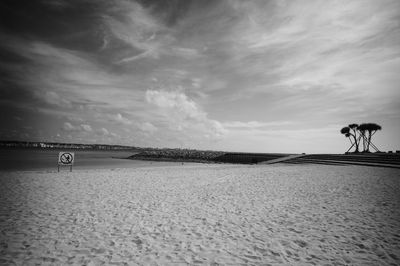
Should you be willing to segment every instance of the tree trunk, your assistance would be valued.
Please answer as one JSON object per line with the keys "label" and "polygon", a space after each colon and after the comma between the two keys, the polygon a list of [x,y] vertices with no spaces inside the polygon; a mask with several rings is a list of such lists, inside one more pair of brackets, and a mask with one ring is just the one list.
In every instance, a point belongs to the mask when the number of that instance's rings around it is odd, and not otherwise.
{"label": "tree trunk", "polygon": [[354,134],[352,134],[352,135],[354,139],[355,149],[355,153],[359,153],[359,141],[358,143],[357,138],[356,129],[353,129]]}
{"label": "tree trunk", "polygon": [[370,142],[371,144],[372,134],[373,134],[372,131],[368,131],[369,135],[368,136],[367,148],[367,152],[369,152]]}
{"label": "tree trunk", "polygon": [[373,131],[371,137],[370,142],[369,143],[372,148],[377,152],[379,152],[379,150],[372,142],[372,136],[378,131]]}
{"label": "tree trunk", "polygon": [[357,141],[356,136],[354,136],[355,151],[355,153],[359,153],[359,143]]}
{"label": "tree trunk", "polygon": [[351,144],[351,146],[352,148],[354,144],[353,143],[350,137],[348,138]]}
{"label": "tree trunk", "polygon": [[367,141],[365,132],[362,132],[363,142],[363,152],[367,151],[366,150],[366,143]]}

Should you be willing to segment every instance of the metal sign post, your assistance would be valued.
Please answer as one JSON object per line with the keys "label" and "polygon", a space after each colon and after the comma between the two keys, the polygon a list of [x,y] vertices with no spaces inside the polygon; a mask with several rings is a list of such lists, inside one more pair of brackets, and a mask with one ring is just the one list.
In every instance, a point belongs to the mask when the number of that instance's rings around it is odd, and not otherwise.
{"label": "metal sign post", "polygon": [[72,152],[59,152],[58,161],[58,173],[60,170],[60,166],[70,166],[70,172],[72,172],[72,168],[74,161],[74,153]]}

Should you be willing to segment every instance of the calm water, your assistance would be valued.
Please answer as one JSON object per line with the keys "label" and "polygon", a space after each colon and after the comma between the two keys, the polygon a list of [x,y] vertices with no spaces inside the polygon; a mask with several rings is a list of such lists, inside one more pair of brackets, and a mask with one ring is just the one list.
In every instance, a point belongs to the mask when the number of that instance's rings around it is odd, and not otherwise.
{"label": "calm water", "polygon": [[[58,155],[61,150],[50,150],[28,149],[0,149],[0,171],[25,170],[57,170]],[[70,151],[75,153],[75,157],[73,169],[90,169],[113,168],[124,168],[150,166],[157,166],[170,165],[175,163],[161,162],[154,162],[123,159],[136,153],[135,151],[91,151],[87,150],[83,151],[79,150],[66,150],[61,151]],[[60,167],[60,171],[70,171],[68,166]]]}

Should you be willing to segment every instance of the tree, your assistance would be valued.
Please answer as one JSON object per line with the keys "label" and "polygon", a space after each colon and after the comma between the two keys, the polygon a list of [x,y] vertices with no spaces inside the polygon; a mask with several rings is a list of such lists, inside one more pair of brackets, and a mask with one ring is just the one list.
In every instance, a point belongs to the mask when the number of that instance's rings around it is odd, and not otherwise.
{"label": "tree", "polygon": [[353,124],[348,125],[347,127],[343,127],[340,131],[341,134],[345,135],[346,138],[349,138],[351,145],[347,152],[348,152],[355,146],[354,152],[357,153],[359,152],[359,147],[362,141],[363,148],[363,152],[370,152],[370,146],[376,151],[380,151],[372,142],[372,137],[378,130],[382,130],[382,127],[380,125],[373,123],[362,123],[361,125]]}
{"label": "tree", "polygon": [[362,123],[358,128],[359,131],[364,133],[363,134],[364,152],[370,152],[370,146],[371,146],[377,151],[379,151],[376,146],[372,143],[372,137],[377,131],[382,129],[383,128],[379,125],[375,123]]}
{"label": "tree", "polygon": [[348,152],[355,144],[352,141],[350,137],[351,136],[353,135],[350,132],[350,128],[348,127],[344,127],[340,130],[341,134],[345,135],[345,137],[349,138],[349,140],[351,144],[350,148],[346,151]]}
{"label": "tree", "polygon": [[360,138],[362,137],[357,137],[357,132],[358,124],[353,123],[348,126],[351,131],[352,129],[353,133],[348,132],[350,133],[349,134],[353,137],[355,146],[355,152],[358,153],[359,151],[359,146]]}
{"label": "tree", "polygon": [[352,135],[350,133],[346,133],[344,134],[346,138],[347,137],[349,140],[352,148],[354,145],[354,144],[351,139],[350,136]]}
{"label": "tree", "polygon": [[[349,126],[345,127],[342,128],[340,132],[341,132],[341,134],[345,135],[345,137],[349,138],[351,145],[347,152],[349,152],[355,145],[355,153],[359,153],[359,145],[361,137],[362,136],[357,136],[357,129],[358,125],[356,124],[350,124]],[[352,140],[353,138],[353,142]]]}
{"label": "tree", "polygon": [[340,130],[341,134],[345,134],[349,133],[350,129],[349,127],[344,127]]}
{"label": "tree", "polygon": [[368,127],[366,123],[363,123],[361,124],[357,127],[358,132],[359,130],[360,136],[361,136],[363,141],[362,140],[363,146],[363,152],[365,152],[366,151],[367,141],[368,143],[366,134],[367,130],[367,126]]}

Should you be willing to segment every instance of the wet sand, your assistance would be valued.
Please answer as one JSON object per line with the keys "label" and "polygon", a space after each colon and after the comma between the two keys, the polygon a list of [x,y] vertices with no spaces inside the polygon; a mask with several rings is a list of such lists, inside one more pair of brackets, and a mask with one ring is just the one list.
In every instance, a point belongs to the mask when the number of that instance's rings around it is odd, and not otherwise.
{"label": "wet sand", "polygon": [[63,265],[67,264],[82,265],[400,265],[400,170],[357,166],[281,165],[247,166],[198,164],[122,169],[80,170],[69,172],[0,172],[0,265]]}

